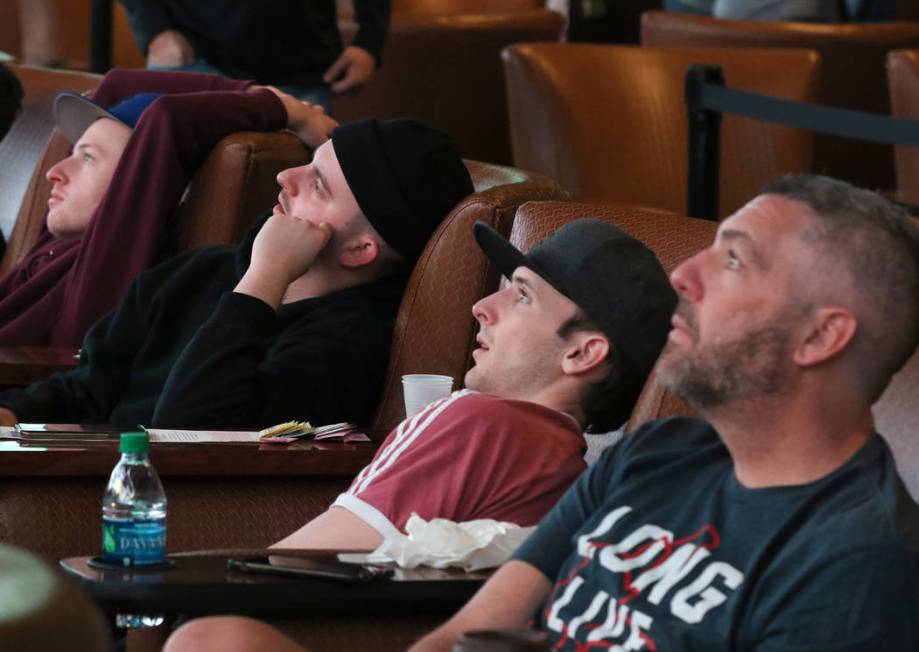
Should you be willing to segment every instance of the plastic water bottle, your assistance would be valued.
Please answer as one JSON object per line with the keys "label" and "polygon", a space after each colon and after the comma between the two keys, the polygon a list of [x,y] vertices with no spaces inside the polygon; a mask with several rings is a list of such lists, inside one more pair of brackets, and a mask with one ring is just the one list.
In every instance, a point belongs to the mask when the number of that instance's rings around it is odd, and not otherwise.
{"label": "plastic water bottle", "polygon": [[[141,567],[164,563],[166,532],[166,498],[162,485],[154,468],[148,459],[149,439],[147,432],[121,433],[120,448],[121,458],[113,470],[103,499],[102,514],[103,520],[102,559],[104,563],[127,567]],[[116,618],[116,625],[120,627],[151,627],[163,622],[160,616],[120,614]]]}
{"label": "plastic water bottle", "polygon": [[166,537],[166,497],[161,483],[155,470],[148,459],[149,438],[146,432],[123,433],[120,438],[121,459],[112,472],[103,500],[103,549],[102,562],[124,566],[142,566],[163,563]]}

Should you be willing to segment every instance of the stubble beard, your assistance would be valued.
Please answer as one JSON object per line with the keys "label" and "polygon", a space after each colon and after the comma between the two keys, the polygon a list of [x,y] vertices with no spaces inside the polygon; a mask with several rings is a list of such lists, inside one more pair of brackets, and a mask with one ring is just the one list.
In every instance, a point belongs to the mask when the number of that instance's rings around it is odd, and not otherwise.
{"label": "stubble beard", "polygon": [[786,386],[790,371],[788,360],[789,354],[790,328],[778,324],[779,319],[775,319],[749,329],[740,336],[724,340],[705,346],[698,345],[693,349],[684,353],[669,341],[661,356],[661,362],[658,368],[659,382],[669,391],[679,396],[700,411],[712,410],[739,399],[774,395]]}

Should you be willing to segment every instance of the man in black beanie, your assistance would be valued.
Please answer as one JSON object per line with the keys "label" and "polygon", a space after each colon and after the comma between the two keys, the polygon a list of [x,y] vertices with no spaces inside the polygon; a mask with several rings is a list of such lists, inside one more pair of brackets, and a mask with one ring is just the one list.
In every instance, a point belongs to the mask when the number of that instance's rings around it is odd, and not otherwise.
{"label": "man in black beanie", "polygon": [[379,121],[368,119],[341,126],[317,149],[311,164],[282,171],[277,177],[281,190],[272,214],[260,220],[240,245],[208,248],[177,257],[139,276],[118,308],[95,324],[85,336],[79,368],[0,396],[0,424],[22,421],[105,423],[133,428],[138,424],[171,427],[262,428],[282,421],[308,419],[315,423],[366,422],[376,400],[387,364],[392,327],[408,274],[431,234],[454,205],[474,189],[453,139],[426,124],[410,120]]}

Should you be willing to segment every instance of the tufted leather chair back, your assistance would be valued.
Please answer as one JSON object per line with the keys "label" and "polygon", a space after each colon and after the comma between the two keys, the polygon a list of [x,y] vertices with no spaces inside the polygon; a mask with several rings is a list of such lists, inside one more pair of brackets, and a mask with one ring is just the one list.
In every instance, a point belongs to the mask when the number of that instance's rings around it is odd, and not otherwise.
{"label": "tufted leather chair back", "polygon": [[334,101],[335,117],[343,122],[369,116],[383,119],[409,116],[426,121],[444,130],[456,139],[463,157],[510,165],[511,157],[503,72],[500,59],[500,50],[513,42],[558,41],[563,25],[560,14],[542,9],[526,11],[464,15],[406,15],[394,14],[383,53],[383,65],[359,94]]}
{"label": "tufted leather chair back", "polygon": [[[166,255],[205,246],[237,241],[260,213],[275,204],[278,188],[275,177],[281,170],[308,162],[310,153],[296,137],[289,133],[266,133],[242,132],[225,137],[213,150],[195,177],[177,211]],[[51,107],[53,98],[60,89],[83,91],[93,88],[101,78],[83,73],[62,73],[45,69],[12,67],[23,83],[26,99],[22,113],[0,146],[0,159],[3,167],[0,176],[0,188],[8,199],[0,210],[0,224],[15,223],[6,253],[0,266],[0,273],[5,272],[29,251],[41,233],[47,209],[46,203],[51,185],[44,176],[47,170],[69,152],[70,144],[52,128]]]}
{"label": "tufted leather chair back", "polygon": [[[893,51],[889,53],[887,59],[887,73],[892,115],[896,117],[919,119],[919,49]],[[897,190],[908,193],[910,197],[919,197],[919,147],[895,146],[895,164],[897,181],[896,186]]]}
{"label": "tufted leather chair back", "polygon": [[233,243],[239,241],[257,217],[276,204],[279,188],[276,177],[284,169],[304,165],[311,160],[311,152],[296,136],[288,132],[239,132],[223,138],[211,152],[191,182],[186,196],[177,211],[171,243],[175,253],[212,245]]}
{"label": "tufted leather chair back", "polygon": [[463,200],[453,209],[433,235],[416,264],[397,315],[389,366],[380,404],[372,428],[373,436],[381,440],[404,416],[401,376],[408,373],[433,373],[449,375],[455,379],[454,389],[460,388],[469,365],[476,329],[471,310],[473,303],[497,288],[497,274],[475,243],[471,230],[475,221],[483,221],[505,235],[509,233],[517,207],[528,201],[564,199],[564,194],[555,182],[545,177],[516,169],[473,161],[466,161],[476,192]]}
{"label": "tufted leather chair back", "polygon": [[[514,45],[503,52],[505,66],[515,165],[551,176],[576,198],[591,201],[619,201],[685,213],[688,157],[687,116],[684,100],[684,76],[690,64],[721,64],[729,86],[797,100],[813,100],[816,86],[819,56],[806,50],[756,50],[713,48],[658,48],[623,46],[541,43]],[[805,132],[770,125],[757,121],[728,116],[723,120],[721,158],[721,215],[728,215],[756,195],[764,183],[784,173],[811,171],[813,136]]]}
{"label": "tufted leather chair back", "polygon": [[625,204],[598,205],[572,202],[547,201],[537,202],[524,203],[519,209],[511,231],[510,241],[523,252],[527,252],[556,230],[575,219],[594,218],[609,222],[641,241],[655,253],[668,273],[686,259],[710,245],[717,229],[717,224],[710,221],[688,218],[672,212]]}
{"label": "tufted leather chair back", "polygon": [[[919,47],[919,22],[821,24],[774,21],[735,21],[671,12],[651,11],[642,16],[642,44],[653,46],[675,46],[808,48],[820,52],[822,64],[816,103],[884,114],[889,113],[888,95],[884,83],[884,63],[888,50]],[[815,152],[815,171],[850,181],[874,189],[892,189],[894,183],[893,154],[890,146],[818,135]]]}

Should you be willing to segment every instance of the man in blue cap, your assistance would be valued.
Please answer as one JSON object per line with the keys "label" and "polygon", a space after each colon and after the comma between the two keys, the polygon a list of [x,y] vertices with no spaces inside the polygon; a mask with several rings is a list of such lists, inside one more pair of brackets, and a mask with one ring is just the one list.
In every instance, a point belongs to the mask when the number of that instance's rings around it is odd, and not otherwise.
{"label": "man in blue cap", "polygon": [[190,179],[218,140],[235,131],[269,131],[291,127],[311,148],[320,145],[336,123],[316,109],[247,82],[227,80],[215,76],[118,70],[110,72],[90,99],[64,92],[55,100],[54,115],[56,125],[74,146],[71,154],[48,170],[47,179],[51,184],[46,227],[32,249],[0,280],[0,345],[38,344],[77,347],[91,324],[118,304],[134,277],[157,261],[162,254],[167,225]]}

